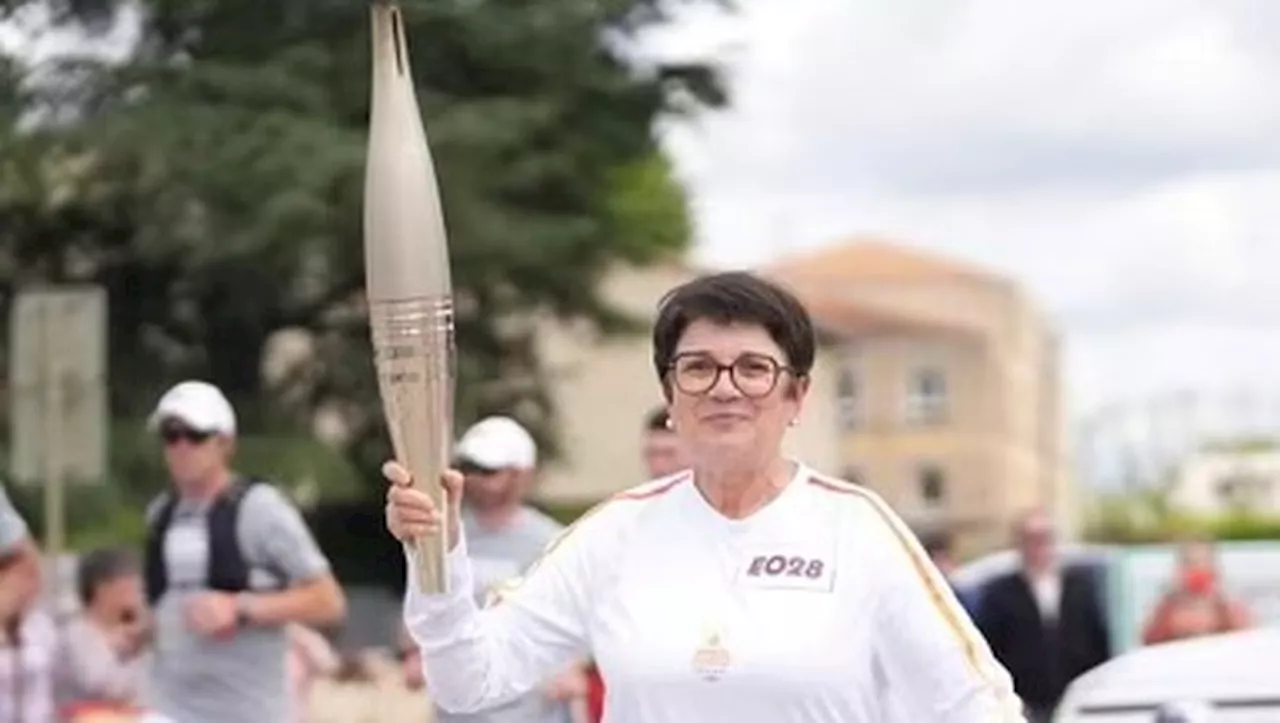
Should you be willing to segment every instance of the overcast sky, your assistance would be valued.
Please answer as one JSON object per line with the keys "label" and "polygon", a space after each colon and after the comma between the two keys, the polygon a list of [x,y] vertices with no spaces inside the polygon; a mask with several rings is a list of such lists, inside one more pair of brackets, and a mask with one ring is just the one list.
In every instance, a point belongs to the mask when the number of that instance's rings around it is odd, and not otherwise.
{"label": "overcast sky", "polygon": [[[1280,0],[1113,0],[1107,3],[1010,0],[737,0],[742,10],[732,17],[700,11],[647,43],[660,54],[717,52],[732,70],[733,109],[667,135],[669,146],[693,192],[698,226],[698,260],[710,266],[744,266],[863,233],[883,234],[1001,271],[1023,283],[1065,333],[1070,411],[1076,417],[1108,404],[1171,390],[1280,389],[1280,127]],[[127,29],[104,44],[127,48]],[[41,51],[62,43],[52,36],[38,44]]]}
{"label": "overcast sky", "polygon": [[1004,272],[1024,284],[1065,332],[1071,409],[1077,415],[1111,402],[1172,389],[1280,388],[1280,33],[1280,3],[1275,0],[1114,0],[1106,4],[1012,0],[741,0],[742,11],[731,20],[702,12],[652,40],[663,53],[715,50],[733,70],[734,109],[669,136],[669,144],[694,192],[699,230],[699,260],[713,265],[748,265],[864,232],[888,235]]}

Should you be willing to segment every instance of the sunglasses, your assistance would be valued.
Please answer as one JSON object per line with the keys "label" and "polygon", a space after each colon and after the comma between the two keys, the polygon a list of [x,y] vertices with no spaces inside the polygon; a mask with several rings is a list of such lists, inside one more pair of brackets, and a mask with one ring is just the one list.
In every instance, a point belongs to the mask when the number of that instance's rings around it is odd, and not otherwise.
{"label": "sunglasses", "polygon": [[183,441],[195,445],[199,445],[205,442],[215,434],[211,432],[199,431],[183,427],[172,426],[161,429],[160,436],[166,445],[173,445]]}
{"label": "sunglasses", "polygon": [[459,460],[456,466],[457,470],[465,475],[480,476],[486,476],[496,474],[499,470],[480,465],[470,461],[464,460]]}

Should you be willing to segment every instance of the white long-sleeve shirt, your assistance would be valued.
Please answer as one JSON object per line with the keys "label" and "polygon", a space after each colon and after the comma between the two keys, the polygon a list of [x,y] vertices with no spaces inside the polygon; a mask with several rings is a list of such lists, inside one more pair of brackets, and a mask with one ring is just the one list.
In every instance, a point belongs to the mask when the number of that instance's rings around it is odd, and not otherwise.
{"label": "white long-sleeve shirt", "polygon": [[744,520],[726,519],[706,502],[688,472],[648,483],[604,502],[565,532],[502,601],[481,611],[474,605],[464,539],[449,554],[451,593],[435,596],[420,595],[411,563],[404,620],[422,651],[431,696],[445,710],[473,711],[509,699],[532,688],[576,658],[594,657],[607,684],[607,723],[702,723],[719,719],[739,723],[878,723],[885,720],[938,723],[1004,723],[1025,721],[1010,680],[912,534],[878,496],[862,488],[798,465],[795,477],[774,501]]}

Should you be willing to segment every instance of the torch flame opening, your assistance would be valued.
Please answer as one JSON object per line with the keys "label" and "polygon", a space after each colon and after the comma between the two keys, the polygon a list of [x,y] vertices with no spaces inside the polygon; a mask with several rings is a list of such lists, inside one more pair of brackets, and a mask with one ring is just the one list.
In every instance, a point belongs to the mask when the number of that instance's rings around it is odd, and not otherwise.
{"label": "torch flame opening", "polygon": [[402,23],[401,13],[399,7],[393,7],[390,11],[397,74],[403,76],[405,73],[405,47],[406,43]]}

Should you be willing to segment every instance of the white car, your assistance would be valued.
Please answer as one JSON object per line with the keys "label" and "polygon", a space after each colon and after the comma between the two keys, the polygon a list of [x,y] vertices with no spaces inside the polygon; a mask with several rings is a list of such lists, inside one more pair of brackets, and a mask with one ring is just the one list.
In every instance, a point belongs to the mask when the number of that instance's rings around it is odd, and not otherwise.
{"label": "white car", "polygon": [[1280,649],[1280,627],[1272,626],[1146,647],[1127,652],[1077,678],[1068,688],[1053,723],[1280,723],[1280,669],[1275,665]]}
{"label": "white car", "polygon": [[[951,577],[952,583],[963,589],[976,589],[998,576],[1018,569],[1020,562],[1019,552],[1011,549],[1003,549],[986,555],[966,563],[954,571]],[[1082,565],[1104,568],[1117,547],[1108,545],[1064,543],[1057,552],[1064,563]]]}

